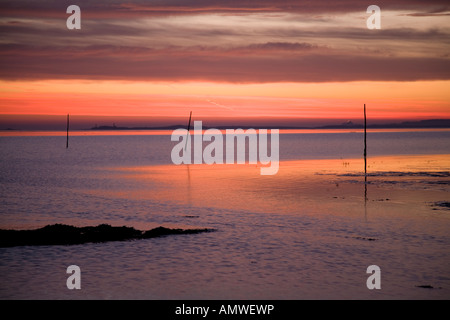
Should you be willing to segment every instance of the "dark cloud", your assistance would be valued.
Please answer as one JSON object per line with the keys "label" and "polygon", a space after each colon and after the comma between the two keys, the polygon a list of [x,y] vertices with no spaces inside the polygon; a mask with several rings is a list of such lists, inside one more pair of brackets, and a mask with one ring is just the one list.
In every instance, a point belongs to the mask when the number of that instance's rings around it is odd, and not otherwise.
{"label": "dark cloud", "polygon": [[[270,0],[241,0],[237,1],[223,0],[161,0],[147,1],[99,0],[95,1],[77,0],[77,4],[82,9],[82,13],[88,17],[115,17],[186,14],[199,13],[240,13],[263,12],[292,12],[308,14],[314,14],[332,12],[352,12],[365,10],[371,3],[363,3],[359,0],[349,0],[331,1],[317,0],[313,1],[293,0],[276,1]],[[44,1],[15,0],[17,1],[0,1],[0,10],[2,14],[8,16],[53,17],[65,14],[65,9],[74,2],[72,1],[51,0]],[[449,11],[450,6],[447,0],[432,0],[428,1],[414,0],[377,0],[376,4],[386,10],[416,10],[420,12],[440,11]]]}
{"label": "dark cloud", "polygon": [[[234,26],[227,20],[228,25],[188,25],[181,23],[171,23],[171,18],[161,19],[130,20],[132,16],[141,17],[149,15],[207,13],[295,12],[305,14],[317,14],[331,12],[365,11],[368,5],[355,0],[331,1],[303,1],[295,0],[279,1],[257,0],[227,1],[207,0],[121,1],[117,0],[77,1],[82,10],[83,26],[81,30],[69,32],[65,26],[66,9],[73,1],[31,1],[19,0],[0,2],[0,16],[13,17],[0,25],[3,43],[0,47],[0,79],[83,79],[166,80],[195,80],[241,82],[273,82],[290,81],[313,82],[369,80],[394,80],[403,81],[449,79],[448,39],[447,29],[413,28],[382,29],[369,33],[362,20],[363,27],[332,28],[328,25],[310,24],[304,28],[279,20],[277,24],[266,27],[260,19],[248,29],[241,30],[242,25]],[[430,1],[393,0],[376,2],[383,9],[415,10],[413,14],[441,15],[447,14],[447,1],[434,0]],[[438,48],[439,52],[423,52],[423,47]],[[347,41],[344,47],[335,46],[339,40]],[[372,46],[359,49],[359,41],[362,47],[371,40]],[[334,47],[326,45],[328,39],[334,40]],[[377,48],[377,44],[390,46]],[[48,17],[59,17],[49,21]],[[413,54],[407,52],[409,46]]]}
{"label": "dark cloud", "polygon": [[[142,48],[99,46],[92,46],[81,50],[58,48],[43,48],[38,52],[32,48],[8,46],[2,48],[0,78],[9,80],[28,79],[111,79],[134,80],[175,81],[191,80],[250,83],[277,82],[315,82],[371,80],[376,81],[405,81],[450,79],[450,60],[445,58],[432,58],[360,56],[352,54],[322,54],[319,47],[311,54],[305,53],[305,47],[309,49],[308,44],[300,44],[267,43],[251,45],[244,49],[254,48],[256,54],[234,54],[242,49],[235,48],[227,54],[222,51],[217,51],[213,48],[193,48],[189,51],[157,50]],[[278,51],[274,54],[261,54],[261,49],[271,53],[274,47],[291,49],[284,52]],[[16,54],[16,50],[35,53],[24,56]]]}
{"label": "dark cloud", "polygon": [[319,46],[308,43],[302,43],[280,42],[266,42],[268,43],[258,44],[252,44],[247,47],[247,48],[251,49],[262,50],[276,50],[291,51],[306,50],[316,48]]}
{"label": "dark cloud", "polygon": [[426,13],[417,13],[405,14],[405,16],[420,17],[428,17],[445,16],[450,16],[450,13],[428,13],[424,12]]}

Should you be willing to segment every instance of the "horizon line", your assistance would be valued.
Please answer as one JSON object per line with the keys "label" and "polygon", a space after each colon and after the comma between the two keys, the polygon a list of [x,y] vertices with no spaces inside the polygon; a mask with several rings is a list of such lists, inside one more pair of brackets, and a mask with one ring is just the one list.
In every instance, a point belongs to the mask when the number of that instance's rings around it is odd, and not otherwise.
{"label": "horizon line", "polygon": [[[203,126],[205,130],[213,128],[224,130],[225,129],[270,129],[293,130],[313,130],[336,129],[364,129],[364,124],[354,123],[351,121],[339,124],[331,124],[315,126],[305,126],[283,125],[278,126],[250,125],[235,125]],[[450,128],[450,119],[423,119],[423,120],[395,122],[376,124],[371,124],[367,125],[367,128],[372,129],[443,129]],[[161,126],[116,126],[113,122],[113,125],[102,125],[89,128],[70,130],[73,131],[130,131],[134,130],[138,131],[151,130],[172,130],[180,128],[184,128],[187,129],[187,125],[178,124]],[[62,129],[31,129],[9,128],[0,128],[0,131],[62,131]]]}

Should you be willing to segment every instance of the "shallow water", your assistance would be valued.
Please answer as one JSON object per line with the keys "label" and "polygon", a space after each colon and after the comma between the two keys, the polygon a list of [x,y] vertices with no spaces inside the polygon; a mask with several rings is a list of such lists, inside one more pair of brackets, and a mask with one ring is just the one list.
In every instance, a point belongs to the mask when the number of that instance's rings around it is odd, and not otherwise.
{"label": "shallow water", "polygon": [[[64,223],[80,226],[104,223],[132,226],[144,230],[161,225],[171,227],[213,227],[217,232],[192,235],[183,235],[144,240],[82,245],[0,248],[1,299],[335,299],[449,299],[450,291],[449,209],[435,204],[449,199],[450,135],[448,131],[398,132],[373,132],[369,134],[369,183],[365,194],[361,155],[361,132],[296,134],[280,134],[280,170],[276,176],[261,176],[256,165],[173,165],[170,161],[170,151],[174,144],[167,135],[87,136],[71,137],[69,150],[65,150],[65,138],[60,136],[0,137],[1,154],[0,165],[1,192],[0,223],[2,228],[28,229],[55,223]],[[82,290],[68,290],[66,268],[73,263],[81,268]],[[381,290],[368,290],[366,268],[374,264],[381,267]],[[434,289],[416,287],[430,284]]]}

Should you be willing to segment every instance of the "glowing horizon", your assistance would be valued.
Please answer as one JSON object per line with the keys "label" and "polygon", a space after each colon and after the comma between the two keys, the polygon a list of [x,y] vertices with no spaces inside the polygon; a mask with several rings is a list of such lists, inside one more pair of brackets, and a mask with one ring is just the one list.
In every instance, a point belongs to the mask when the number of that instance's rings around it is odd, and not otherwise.
{"label": "glowing horizon", "polygon": [[[244,118],[266,117],[273,118],[326,119],[360,119],[362,103],[366,103],[370,108],[370,114],[372,119],[399,120],[419,120],[441,118],[450,118],[448,107],[450,103],[450,96],[444,89],[450,85],[449,81],[399,82],[374,82],[328,83],[323,84],[307,83],[239,84],[193,82],[185,83],[162,83],[107,81],[96,82],[90,81],[75,81],[48,80],[35,82],[23,81],[11,83],[2,81],[0,113],[6,115],[57,115],[68,114],[81,116],[176,117],[184,117],[192,110],[197,118],[225,118],[229,117]],[[345,93],[349,85],[354,93]],[[377,99],[370,91],[376,92]]]}
{"label": "glowing horizon", "polygon": [[98,1],[95,6],[86,1],[80,0],[82,19],[80,30],[68,30],[65,25],[68,14],[53,2],[38,5],[20,2],[1,4],[0,25],[4,31],[0,45],[0,116],[46,115],[51,116],[68,114],[86,117],[151,117],[155,119],[183,119],[191,110],[198,119],[216,119],[219,123],[228,118],[256,120],[269,119],[283,123],[287,121],[302,123],[333,122],[360,119],[362,105],[367,104],[370,119],[387,122],[450,118],[449,43],[450,27],[447,8],[442,8],[440,0],[423,3],[407,3],[401,0],[378,3],[382,10],[382,29],[369,31],[366,26],[368,15],[358,2],[351,0],[341,3],[327,1],[307,2],[289,1],[275,6],[269,1],[233,3],[218,1],[168,1],[165,5]]}

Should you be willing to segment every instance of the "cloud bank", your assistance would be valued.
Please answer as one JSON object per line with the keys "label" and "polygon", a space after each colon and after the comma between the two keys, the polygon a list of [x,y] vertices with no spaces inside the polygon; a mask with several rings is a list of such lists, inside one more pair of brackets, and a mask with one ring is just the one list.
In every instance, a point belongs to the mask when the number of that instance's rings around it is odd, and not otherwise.
{"label": "cloud bank", "polygon": [[7,80],[76,79],[174,81],[207,81],[240,83],[299,82],[388,81],[449,80],[450,60],[450,25],[446,18],[449,8],[446,1],[383,1],[377,3],[385,13],[381,30],[369,30],[364,26],[368,15],[360,1],[227,1],[207,0],[185,1],[172,0],[158,1],[78,1],[82,14],[82,30],[67,30],[65,23],[68,16],[65,11],[69,3],[62,1],[23,1],[1,2],[0,33],[0,79]]}

